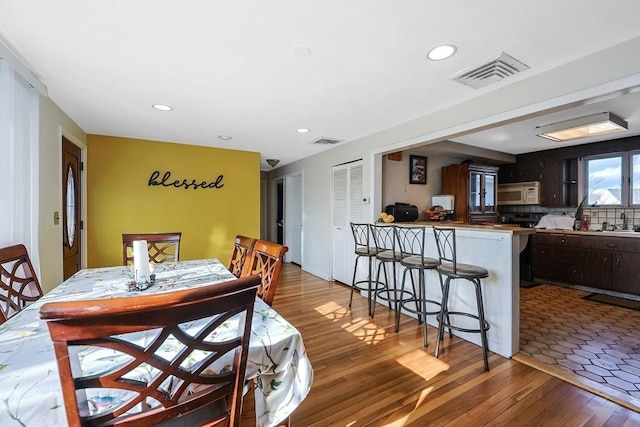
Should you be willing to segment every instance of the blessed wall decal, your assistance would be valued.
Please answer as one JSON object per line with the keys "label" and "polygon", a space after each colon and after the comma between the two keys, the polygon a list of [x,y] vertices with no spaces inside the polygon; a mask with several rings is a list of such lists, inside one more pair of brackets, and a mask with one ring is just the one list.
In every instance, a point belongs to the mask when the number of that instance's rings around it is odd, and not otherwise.
{"label": "blessed wall decal", "polygon": [[194,179],[189,182],[187,179],[179,180],[171,180],[171,172],[167,171],[163,174],[161,179],[159,181],[160,171],[155,170],[151,175],[148,181],[148,187],[157,186],[181,188],[188,189],[192,189],[196,190],[200,188],[207,189],[219,189],[223,187],[223,175],[218,176],[215,181],[208,182],[204,181],[199,182]]}

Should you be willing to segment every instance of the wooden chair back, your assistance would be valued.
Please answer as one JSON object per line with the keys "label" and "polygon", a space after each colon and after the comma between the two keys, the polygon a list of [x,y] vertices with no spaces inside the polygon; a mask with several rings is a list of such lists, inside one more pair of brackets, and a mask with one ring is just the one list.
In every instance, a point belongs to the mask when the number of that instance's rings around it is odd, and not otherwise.
{"label": "wooden chair back", "polygon": [[249,259],[255,243],[256,239],[241,235],[237,235],[235,239],[232,255],[229,264],[228,270],[237,277],[241,277],[243,269],[247,260]]}
{"label": "wooden chair back", "polygon": [[261,284],[257,292],[258,296],[271,306],[275,295],[279,276],[283,261],[284,255],[288,250],[287,246],[280,245],[275,243],[257,239],[254,244],[253,250],[250,258],[243,271],[242,276],[247,276],[259,274],[261,278]]}
{"label": "wooden chair back", "polygon": [[170,232],[168,233],[152,233],[130,234],[122,234],[123,256],[123,265],[129,265],[133,264],[133,242],[137,240],[146,240],[147,242],[150,263],[156,263],[175,262],[179,261],[179,253],[181,237],[181,232]]}
{"label": "wooden chair back", "polygon": [[43,293],[28,254],[26,247],[21,244],[8,247],[0,248],[0,323],[4,323],[10,317],[41,297]]}
{"label": "wooden chair back", "polygon": [[[205,286],[155,294],[100,299],[45,303],[40,310],[40,317],[46,320],[57,359],[67,419],[69,426],[173,426],[218,425],[239,425],[241,403],[256,290],[260,283],[258,275]],[[106,350],[111,356],[101,369],[85,372],[83,366],[92,351]],[[239,327],[230,327],[229,321],[240,315]],[[105,359],[96,355],[96,360]]]}

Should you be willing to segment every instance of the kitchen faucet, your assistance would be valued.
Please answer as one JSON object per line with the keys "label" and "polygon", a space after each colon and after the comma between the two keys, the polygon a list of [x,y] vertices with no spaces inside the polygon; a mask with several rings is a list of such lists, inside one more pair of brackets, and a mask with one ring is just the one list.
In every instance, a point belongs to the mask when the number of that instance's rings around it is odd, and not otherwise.
{"label": "kitchen faucet", "polygon": [[622,229],[625,230],[626,230],[627,226],[626,219],[626,215],[624,211],[620,214],[620,219],[622,219]]}

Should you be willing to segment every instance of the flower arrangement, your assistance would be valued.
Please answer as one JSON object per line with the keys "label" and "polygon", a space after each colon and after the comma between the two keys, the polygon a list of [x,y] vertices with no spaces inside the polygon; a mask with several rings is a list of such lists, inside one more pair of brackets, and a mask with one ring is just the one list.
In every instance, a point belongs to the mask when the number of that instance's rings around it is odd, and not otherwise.
{"label": "flower arrangement", "polygon": [[444,221],[447,214],[445,209],[441,206],[436,205],[431,208],[426,210],[426,213],[429,218],[430,219],[434,221]]}

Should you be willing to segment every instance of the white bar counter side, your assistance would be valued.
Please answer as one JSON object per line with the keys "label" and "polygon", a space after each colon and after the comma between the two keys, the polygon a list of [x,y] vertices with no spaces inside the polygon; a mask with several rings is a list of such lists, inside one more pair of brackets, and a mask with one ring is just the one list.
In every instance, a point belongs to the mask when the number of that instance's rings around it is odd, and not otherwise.
{"label": "white bar counter side", "polygon": [[[426,226],[425,256],[439,258],[432,227],[451,227],[456,229],[456,246],[458,262],[476,265],[486,268],[489,272],[489,277],[481,280],[486,320],[491,324],[488,332],[489,350],[508,358],[519,352],[519,301],[520,279],[520,252],[526,247],[528,235],[536,233],[534,229],[517,227],[512,225],[475,225],[453,222],[416,221],[418,222],[387,224],[401,226]],[[451,282],[449,301],[449,310],[477,314],[474,286],[464,280],[455,280]],[[437,271],[427,271],[425,275],[427,294],[427,299],[441,301],[441,295]],[[456,324],[466,328],[478,328],[477,320],[457,315],[454,320]],[[452,331],[455,335],[481,346],[480,334]],[[436,316],[428,316],[428,324],[437,328]],[[400,287],[404,268],[397,268],[398,282]],[[359,268],[358,277],[365,277],[367,273]],[[407,278],[406,288],[411,288],[411,279]],[[429,306],[428,312],[438,308]],[[416,317],[410,313],[404,313]]]}

